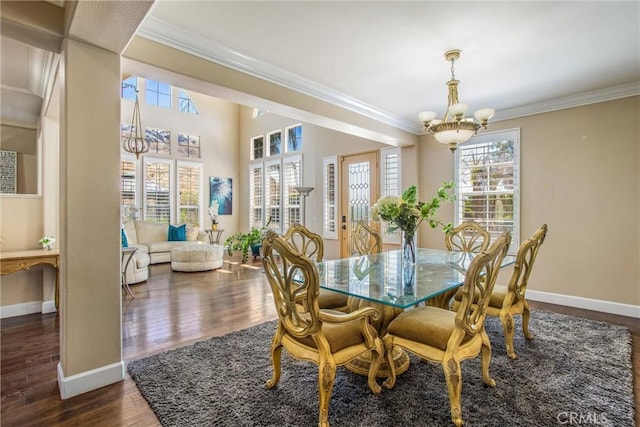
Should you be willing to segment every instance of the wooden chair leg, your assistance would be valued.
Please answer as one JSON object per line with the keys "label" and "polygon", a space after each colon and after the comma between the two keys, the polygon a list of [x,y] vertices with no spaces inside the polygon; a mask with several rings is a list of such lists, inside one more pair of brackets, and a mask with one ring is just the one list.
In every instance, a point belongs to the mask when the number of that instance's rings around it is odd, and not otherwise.
{"label": "wooden chair leg", "polygon": [[523,302],[524,304],[522,316],[522,320],[523,332],[525,337],[530,340],[534,339],[534,335],[530,333],[528,326],[529,326],[530,310],[528,303],[525,299]]}
{"label": "wooden chair leg", "polygon": [[485,384],[491,387],[495,387],[496,383],[494,379],[490,376],[489,370],[491,357],[491,343],[489,338],[483,326],[481,333],[482,338],[481,359],[481,364],[483,380]]}
{"label": "wooden chair leg", "polygon": [[515,359],[517,358],[514,347],[514,324],[512,315],[508,311],[504,310],[500,313],[500,319],[503,327],[504,337],[507,354],[510,358]]}
{"label": "wooden chair leg", "polygon": [[369,370],[368,375],[368,384],[370,388],[374,394],[378,394],[381,392],[381,388],[376,380],[376,376],[382,361],[383,350],[382,349],[382,342],[379,338],[375,338],[375,350],[371,350],[372,359]]}
{"label": "wooden chair leg", "polygon": [[328,416],[328,410],[335,378],[336,368],[335,361],[326,359],[324,360],[321,359],[319,365],[318,387],[319,391],[319,420],[318,427],[329,427]]}
{"label": "wooden chair leg", "polygon": [[273,369],[273,373],[271,378],[266,383],[267,389],[271,389],[275,387],[278,383],[281,375],[281,359],[282,345],[280,341],[277,336],[275,336],[272,343],[270,353],[271,351],[271,357]]}
{"label": "wooden chair leg", "polygon": [[447,385],[450,403],[450,409],[452,422],[458,427],[462,426],[464,424],[461,411],[461,397],[462,379],[460,366],[460,362],[453,358],[443,361],[442,365]]}

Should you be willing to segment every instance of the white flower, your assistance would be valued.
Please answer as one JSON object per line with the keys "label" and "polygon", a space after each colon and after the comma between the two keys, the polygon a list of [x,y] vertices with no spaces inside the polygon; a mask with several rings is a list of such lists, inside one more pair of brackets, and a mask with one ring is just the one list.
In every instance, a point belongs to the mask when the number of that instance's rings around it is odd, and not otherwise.
{"label": "white flower", "polygon": [[219,209],[219,204],[217,200],[212,202],[211,206],[208,208],[208,212],[213,224],[217,224],[217,221]]}
{"label": "white flower", "polygon": [[47,246],[51,245],[56,242],[56,240],[54,236],[44,236],[37,242],[42,246]]}

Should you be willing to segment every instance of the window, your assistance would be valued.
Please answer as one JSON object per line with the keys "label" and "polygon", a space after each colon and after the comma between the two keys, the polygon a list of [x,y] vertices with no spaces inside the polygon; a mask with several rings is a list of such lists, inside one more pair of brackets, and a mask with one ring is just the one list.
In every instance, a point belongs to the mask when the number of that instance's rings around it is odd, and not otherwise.
{"label": "window", "polygon": [[[402,194],[401,181],[401,148],[381,149],[381,196],[398,196]],[[383,242],[386,243],[400,243],[400,232],[397,230],[390,234],[386,232],[381,233]],[[386,225],[383,225],[381,229],[386,230]]]}
{"label": "window", "polygon": [[153,105],[169,109],[171,108],[171,85],[165,83],[146,79],[146,104]]}
{"label": "window", "polygon": [[178,91],[178,110],[182,112],[193,114],[198,114],[197,108],[194,103],[184,90],[180,89]]}
{"label": "window", "polygon": [[323,204],[324,208],[323,215],[323,237],[326,238],[337,239],[337,216],[338,202],[337,198],[338,194],[337,183],[337,156],[333,156],[323,159]]}
{"label": "window", "polygon": [[128,156],[121,161],[121,181],[120,185],[121,197],[121,206],[134,207],[137,205],[137,193],[136,189],[137,167],[137,163],[133,156]]}
{"label": "window", "polygon": [[269,149],[268,156],[276,156],[281,154],[281,131],[277,131],[267,135],[269,144]]}
{"label": "window", "polygon": [[255,160],[260,159],[264,157],[264,139],[263,135],[258,137],[252,138],[251,142],[252,148],[252,160]]}
{"label": "window", "polygon": [[153,222],[170,224],[171,220],[171,191],[172,175],[173,171],[171,166],[173,161],[168,159],[160,159],[144,157],[144,186],[143,190],[144,204],[144,219]]}
{"label": "window", "polygon": [[170,131],[162,129],[150,128],[145,128],[145,137],[149,143],[149,153],[169,155],[171,154]]}
{"label": "window", "polygon": [[135,101],[136,94],[138,85],[136,76],[132,76],[122,81],[121,91],[121,95],[122,99],[126,99],[128,100]]}
{"label": "window", "polygon": [[493,240],[506,230],[511,231],[513,237],[509,253],[516,253],[519,243],[519,129],[496,132],[474,137],[468,142],[459,146],[455,153],[455,180],[457,197],[455,215],[455,224],[457,225],[466,220],[473,220],[479,223],[489,231]]}
{"label": "window", "polygon": [[286,128],[285,132],[286,140],[286,152],[297,152],[302,150],[302,125],[297,125],[297,126]]}
{"label": "window", "polygon": [[266,219],[269,223],[269,228],[278,231],[282,231],[281,210],[281,162],[280,159],[266,163],[265,168],[265,209],[267,217]]}
{"label": "window", "polygon": [[191,135],[180,133],[178,135],[178,155],[182,157],[193,158],[201,158],[200,143],[200,137],[198,136]]}
{"label": "window", "polygon": [[202,200],[202,164],[190,162],[177,161],[177,167],[178,213],[179,223],[185,223],[190,226],[196,226],[200,224],[200,208]]}
{"label": "window", "polygon": [[283,189],[285,205],[284,206],[284,230],[287,230],[293,223],[301,223],[301,196],[295,188],[301,185],[302,176],[301,172],[302,164],[302,160],[301,156],[292,156],[283,158]]}
{"label": "window", "polygon": [[250,216],[250,227],[260,228],[264,225],[263,211],[264,193],[263,186],[263,173],[264,167],[262,163],[250,165],[250,174],[249,179],[250,197],[249,202]]}

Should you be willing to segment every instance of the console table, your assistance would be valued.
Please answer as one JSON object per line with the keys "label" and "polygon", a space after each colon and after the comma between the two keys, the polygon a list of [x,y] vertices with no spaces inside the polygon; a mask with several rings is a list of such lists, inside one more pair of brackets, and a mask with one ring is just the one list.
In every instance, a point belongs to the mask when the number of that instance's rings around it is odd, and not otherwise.
{"label": "console table", "polygon": [[51,266],[56,270],[55,291],[55,304],[56,310],[59,310],[59,250],[41,250],[12,251],[0,252],[0,274],[5,275],[24,270],[29,270],[31,267],[42,264],[47,264]]}

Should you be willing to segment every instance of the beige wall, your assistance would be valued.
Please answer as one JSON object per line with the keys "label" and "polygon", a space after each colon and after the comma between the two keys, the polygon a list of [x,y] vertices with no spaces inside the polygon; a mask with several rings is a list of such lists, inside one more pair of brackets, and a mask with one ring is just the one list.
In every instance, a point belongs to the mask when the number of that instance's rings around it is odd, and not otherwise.
{"label": "beige wall", "polygon": [[38,187],[37,130],[21,124],[5,123],[0,124],[0,148],[4,150],[17,152],[17,194],[38,194]]}
{"label": "beige wall", "polygon": [[[640,306],[640,279],[639,272],[640,248],[640,207],[639,96],[489,124],[491,130],[520,128],[521,196],[521,240],[527,239],[543,222],[550,228],[540,253],[529,289],[545,292]],[[447,147],[436,143],[430,136],[423,136],[419,146],[419,164],[421,196],[425,197],[437,188],[442,179],[453,179],[453,159]],[[420,233],[424,246],[443,247],[442,233],[424,228]],[[453,219],[453,210],[449,207],[440,211],[444,219]]]}

